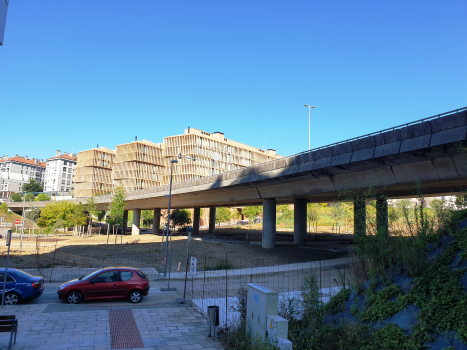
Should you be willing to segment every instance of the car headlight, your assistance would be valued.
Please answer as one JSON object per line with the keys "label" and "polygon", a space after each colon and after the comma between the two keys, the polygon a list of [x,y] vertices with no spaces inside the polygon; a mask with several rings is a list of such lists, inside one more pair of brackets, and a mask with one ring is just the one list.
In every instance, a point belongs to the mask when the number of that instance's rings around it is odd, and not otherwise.
{"label": "car headlight", "polygon": [[64,286],[63,285],[59,287],[58,290],[60,291],[64,289]]}

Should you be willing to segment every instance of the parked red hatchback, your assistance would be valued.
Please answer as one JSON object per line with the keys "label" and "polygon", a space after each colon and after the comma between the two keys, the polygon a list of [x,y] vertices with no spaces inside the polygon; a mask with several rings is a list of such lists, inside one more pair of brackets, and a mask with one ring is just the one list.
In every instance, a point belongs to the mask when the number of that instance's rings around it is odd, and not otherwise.
{"label": "parked red hatchback", "polygon": [[127,267],[109,267],[94,272],[86,276],[65,283],[60,286],[57,293],[60,300],[65,300],[72,304],[77,304],[82,301],[99,300],[128,299],[131,303],[138,303],[142,300],[143,296],[147,296],[150,286],[148,277],[141,271],[135,268]]}

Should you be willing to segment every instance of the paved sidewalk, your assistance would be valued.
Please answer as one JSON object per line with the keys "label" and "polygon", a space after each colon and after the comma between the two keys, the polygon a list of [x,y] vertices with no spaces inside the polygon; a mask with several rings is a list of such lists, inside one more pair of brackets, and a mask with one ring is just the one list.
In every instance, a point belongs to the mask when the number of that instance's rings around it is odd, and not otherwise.
{"label": "paved sidewalk", "polygon": [[[19,320],[19,325],[17,341],[13,349],[31,350],[52,349],[100,350],[115,349],[158,349],[162,350],[203,349],[208,350],[223,349],[219,342],[207,337],[209,330],[206,319],[188,305],[175,303],[175,299],[179,296],[176,292],[160,292],[157,303],[141,305],[130,304],[124,301],[104,303],[84,303],[77,305],[70,305],[65,303],[33,304],[0,307],[0,315],[14,314]],[[8,349],[10,333],[0,333],[0,349]],[[125,344],[133,344],[143,345],[143,347],[125,347]],[[136,327],[124,327],[133,324],[136,320]],[[109,318],[109,313],[120,317]]]}

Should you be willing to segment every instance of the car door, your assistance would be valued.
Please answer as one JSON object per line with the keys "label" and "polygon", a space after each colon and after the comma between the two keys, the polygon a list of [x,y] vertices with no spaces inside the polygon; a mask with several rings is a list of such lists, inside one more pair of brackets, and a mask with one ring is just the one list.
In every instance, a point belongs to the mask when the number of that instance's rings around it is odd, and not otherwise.
{"label": "car door", "polygon": [[[16,281],[17,280],[13,279],[8,273],[5,288],[5,293],[15,289],[16,287]],[[4,273],[0,273],[0,298],[3,292],[3,287],[5,275]]]}
{"label": "car door", "polygon": [[130,291],[135,287],[132,283],[132,279],[134,274],[134,272],[130,271],[120,271],[120,280],[117,293],[119,297],[124,298],[128,296]]}
{"label": "car door", "polygon": [[118,271],[105,271],[92,279],[86,289],[86,300],[106,299],[110,299],[118,297],[117,293],[119,284],[119,276]]}

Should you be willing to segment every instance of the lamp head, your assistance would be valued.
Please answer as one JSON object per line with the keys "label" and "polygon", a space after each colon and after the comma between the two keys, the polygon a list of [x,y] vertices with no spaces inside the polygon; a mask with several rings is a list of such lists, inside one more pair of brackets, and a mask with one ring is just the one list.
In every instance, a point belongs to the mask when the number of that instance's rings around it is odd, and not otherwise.
{"label": "lamp head", "polygon": [[178,160],[174,159],[175,160],[171,160],[171,163],[178,163]]}

